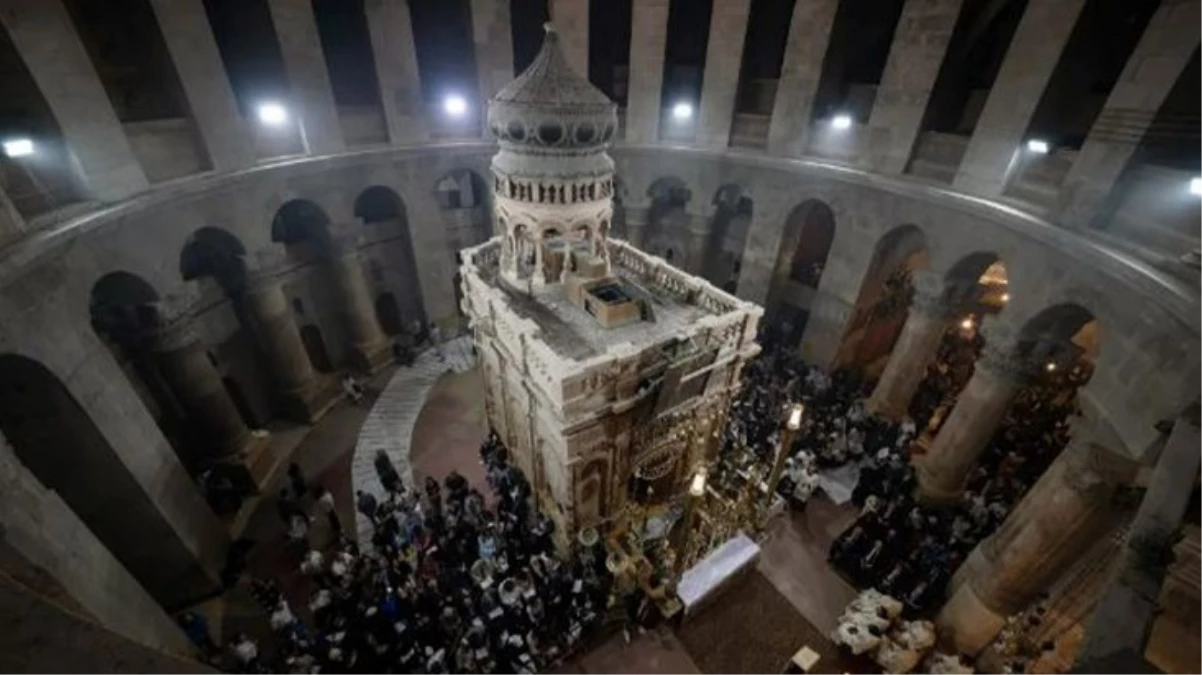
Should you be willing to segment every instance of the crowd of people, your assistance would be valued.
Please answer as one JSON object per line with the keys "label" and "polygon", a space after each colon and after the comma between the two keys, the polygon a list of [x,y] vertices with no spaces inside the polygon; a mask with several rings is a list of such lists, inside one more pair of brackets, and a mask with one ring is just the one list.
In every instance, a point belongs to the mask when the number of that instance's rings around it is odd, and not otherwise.
{"label": "crowd of people", "polygon": [[[599,546],[579,546],[569,559],[555,554],[553,523],[530,507],[530,485],[519,469],[508,461],[507,451],[494,434],[481,447],[491,498],[474,488],[455,471],[441,483],[428,477],[420,489],[407,489],[386,455],[375,463],[381,487],[380,496],[361,490],[356,496],[356,509],[371,525],[371,542],[362,546],[345,533],[329,492],[307,485],[297,469],[277,502],[305,588],[285,594],[275,579],[252,579],[249,588],[270,618],[271,637],[265,641],[240,633],[216,663],[236,672],[415,672],[444,673],[537,672],[557,662],[588,638],[607,613],[611,581]],[[184,628],[199,646],[212,654],[212,642],[194,614],[184,617]],[[334,540],[329,547],[311,546],[308,523],[327,521]],[[308,593],[303,607],[288,599]]]}

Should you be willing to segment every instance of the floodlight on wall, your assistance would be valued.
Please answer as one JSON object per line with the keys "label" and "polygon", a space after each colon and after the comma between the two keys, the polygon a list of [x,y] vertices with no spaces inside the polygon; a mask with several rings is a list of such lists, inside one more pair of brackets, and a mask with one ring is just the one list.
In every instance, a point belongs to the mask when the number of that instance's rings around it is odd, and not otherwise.
{"label": "floodlight on wall", "polygon": [[675,121],[680,122],[684,122],[689,120],[693,117],[694,111],[692,104],[685,102],[677,102],[672,109],[672,116]]}
{"label": "floodlight on wall", "polygon": [[1191,179],[1190,184],[1190,190],[1191,194],[1195,195],[1202,196],[1202,177],[1196,177]]}
{"label": "floodlight on wall", "polygon": [[830,124],[833,129],[842,131],[851,128],[853,121],[851,116],[847,114],[839,114],[832,117]]}
{"label": "floodlight on wall", "polygon": [[289,117],[287,109],[281,103],[271,102],[264,102],[259,105],[257,109],[257,115],[260,122],[265,125],[270,126],[281,126],[287,123]]}
{"label": "floodlight on wall", "polygon": [[28,138],[16,138],[3,141],[3,148],[6,155],[11,158],[18,158],[32,155],[35,151],[35,146],[32,140]]}
{"label": "floodlight on wall", "polygon": [[1028,151],[1037,154],[1047,154],[1050,150],[1050,145],[1046,141],[1038,139],[1032,139],[1027,141],[1026,147]]}
{"label": "floodlight on wall", "polygon": [[965,330],[971,330],[974,326],[974,322],[972,317],[967,317],[960,322],[960,327]]}
{"label": "floodlight on wall", "polygon": [[466,100],[462,95],[452,94],[445,97],[443,101],[443,109],[446,114],[453,118],[462,118],[467,114],[468,104]]}
{"label": "floodlight on wall", "polygon": [[1057,368],[1057,364],[1053,361],[1049,361],[1045,366],[1045,370],[1050,373],[1055,371]]}

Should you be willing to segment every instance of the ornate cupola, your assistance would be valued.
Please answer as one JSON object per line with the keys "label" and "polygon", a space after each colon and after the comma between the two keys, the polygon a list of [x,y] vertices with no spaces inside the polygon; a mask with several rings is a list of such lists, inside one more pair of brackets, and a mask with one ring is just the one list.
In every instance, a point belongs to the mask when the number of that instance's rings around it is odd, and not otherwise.
{"label": "ornate cupola", "polygon": [[606,241],[611,220],[614,164],[606,151],[617,127],[616,105],[581,76],[572,71],[559,47],[557,32],[547,23],[544,43],[531,65],[496,95],[489,104],[488,125],[501,147],[492,162],[497,227],[503,236],[500,272],[511,282],[532,286],[566,281],[573,276],[586,280],[606,277],[611,269]]}

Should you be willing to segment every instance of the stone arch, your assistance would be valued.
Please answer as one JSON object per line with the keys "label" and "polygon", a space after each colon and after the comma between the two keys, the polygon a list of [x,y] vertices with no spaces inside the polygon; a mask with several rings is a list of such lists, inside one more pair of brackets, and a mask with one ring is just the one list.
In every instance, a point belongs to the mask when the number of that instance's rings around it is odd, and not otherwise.
{"label": "stone arch", "polygon": [[781,339],[791,344],[796,342],[804,332],[817,288],[834,240],[836,223],[833,211],[827,203],[819,199],[808,199],[794,207],[786,219],[769,289],[767,305],[771,324]]}
{"label": "stone arch", "polygon": [[862,282],[836,361],[838,366],[852,368],[872,380],[880,374],[905,323],[913,293],[912,274],[927,265],[928,249],[927,238],[922,229],[912,224],[903,224],[890,229],[877,242],[869,265]]}
{"label": "stone arch", "polygon": [[272,221],[272,241],[284,244],[289,256],[300,261],[307,261],[329,254],[333,244],[330,218],[324,210],[313,201],[298,198],[285,203],[276,212]]}
{"label": "stone arch", "polygon": [[1082,384],[1088,381],[1099,354],[1101,345],[1100,325],[1093,313],[1081,305],[1069,302],[1047,307],[1025,321],[1020,329],[1017,337],[1020,353],[1034,365],[1041,368],[1046,372],[1055,372],[1065,368],[1080,367],[1082,371]]}
{"label": "stone arch", "polygon": [[701,275],[716,285],[723,287],[736,287],[741,264],[742,254],[754,213],[754,201],[744,187],[734,183],[721,185],[715,192],[712,202],[714,213],[711,219],[700,266]]}
{"label": "stone arch", "polygon": [[674,177],[662,177],[652,182],[647,191],[647,196],[650,200],[646,215],[644,227],[642,246],[645,250],[666,260],[680,262],[679,252],[688,250],[688,240],[691,219],[687,210],[693,194],[682,179]]}
{"label": "stone arch", "polygon": [[223,228],[207,226],[197,230],[189,237],[180,253],[179,269],[181,277],[187,282],[207,278],[211,279],[232,295],[243,289],[246,281],[245,247],[237,237]]}
{"label": "stone arch", "polygon": [[[181,578],[181,570],[166,562],[163,547],[178,547],[178,538],[162,518],[155,505],[83,407],[57,376],[41,363],[19,354],[0,354],[0,431],[13,449],[15,456],[44,487],[55,492],[141,585],[163,606],[173,609],[190,599],[179,595],[188,587]],[[172,551],[190,557],[184,550]]]}
{"label": "stone arch", "polygon": [[376,297],[386,291],[393,294],[404,318],[411,324],[414,320],[425,326],[427,311],[423,302],[411,227],[405,201],[398,192],[387,186],[373,185],[363,190],[355,200],[353,214],[364,224],[362,253],[369,266],[381,272],[368,280]]}

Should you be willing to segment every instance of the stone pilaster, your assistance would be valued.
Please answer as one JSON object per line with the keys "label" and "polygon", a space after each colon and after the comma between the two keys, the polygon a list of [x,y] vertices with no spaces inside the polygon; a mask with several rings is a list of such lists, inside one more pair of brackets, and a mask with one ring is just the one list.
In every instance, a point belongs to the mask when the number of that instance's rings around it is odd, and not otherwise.
{"label": "stone pilaster", "polygon": [[1093,225],[1124,169],[1137,149],[1161,106],[1199,45],[1200,4],[1196,0],[1170,1],[1160,3],[1091,129],[1081,150],[1064,180],[1057,208],[1059,222],[1069,228],[1085,228]]}
{"label": "stone pilaster", "polygon": [[1170,547],[1181,529],[1183,518],[1187,511],[1199,468],[1199,429],[1196,421],[1183,416],[1178,419],[1160,455],[1118,561],[1119,572],[1111,580],[1086,625],[1085,640],[1077,656],[1077,672],[1100,672],[1102,663],[1113,662],[1122,654],[1143,654],[1156,617],[1161,612],[1159,599],[1167,570],[1167,557],[1159,561],[1148,555],[1148,549],[1155,546]]}
{"label": "stone pilaster", "polygon": [[308,152],[317,155],[337,153],[345,148],[337,109],[330,84],[328,72],[317,28],[311,0],[267,0],[291,87],[292,103],[296,109]]}
{"label": "stone pilaster", "polygon": [[919,271],[914,276],[915,291],[903,329],[890,355],[887,365],[868,402],[868,408],[872,412],[896,419],[907,417],[910,402],[936,353],[948,324],[949,308],[945,299],[944,284],[940,275],[927,271]]}
{"label": "stone pilaster", "polygon": [[1008,48],[1005,59],[996,77],[954,180],[956,189],[992,197],[1000,196],[1006,186],[1016,153],[1023,150],[1023,138],[1038,103],[1057,64],[1084,4],[1084,0],[1030,0]]}
{"label": "stone pilaster", "polygon": [[336,399],[326,395],[328,388],[324,387],[312,367],[280,280],[269,272],[258,274],[239,298],[251,331],[264,355],[278,397],[289,417],[303,423],[313,423],[326,412]]}
{"label": "stone pilaster", "polygon": [[102,84],[61,0],[0,0],[0,21],[54,116],[89,191],[94,198],[105,201],[121,200],[148,187],[148,180],[132,149]]}
{"label": "stone pilaster", "polygon": [[1074,439],[1025,496],[995,533],[980,543],[953,577],[950,598],[937,617],[940,636],[952,642],[957,652],[977,654],[999,633],[1007,617],[1025,608],[1064,573],[1109,522],[1113,513],[1111,503],[1116,488],[1134,476],[1134,463],[1099,446],[1079,428],[1074,434]]}
{"label": "stone pilaster", "polygon": [[485,113],[488,101],[514,77],[514,66],[510,9],[510,2],[503,0],[471,0],[471,15],[478,83],[478,100],[475,110],[481,131],[486,132]]}
{"label": "stone pilaster", "polygon": [[562,38],[560,42],[561,48],[569,64],[576,73],[587,79],[589,74],[589,24],[590,0],[551,0],[550,13],[551,19]]}
{"label": "stone pilaster", "polygon": [[189,318],[181,318],[166,325],[155,335],[152,344],[162,375],[184,412],[188,425],[205,440],[203,444],[198,444],[210,460],[224,460],[234,458],[246,448],[250,441],[250,431],[224,386],[221,375],[210,360],[204,346],[195,332]]}
{"label": "stone pilaster", "polygon": [[152,0],[151,4],[189,105],[192,116],[213,168],[219,172],[252,166],[256,162],[255,147],[249,128],[240,113],[203,5],[202,0]]}
{"label": "stone pilaster", "polygon": [[767,148],[768,152],[779,155],[793,157],[801,156],[807,146],[815,95],[819,85],[839,0],[797,0],[793,11],[780,80],[778,84],[769,130]]}
{"label": "stone pilaster", "polygon": [[364,5],[374,57],[382,104],[390,142],[394,144],[416,143],[425,139],[428,135],[409,5],[405,0],[370,0]]}
{"label": "stone pilaster", "polygon": [[641,0],[633,4],[630,55],[630,71],[628,85],[628,101],[626,110],[625,141],[631,144],[652,144],[658,141],[662,105],[661,101],[669,8],[669,0]]}
{"label": "stone pilaster", "polygon": [[330,258],[329,265],[340,314],[349,336],[353,363],[356,368],[368,372],[376,372],[390,360],[390,344],[378,322],[360,256],[354,248],[348,247],[337,252]]}
{"label": "stone pilaster", "polygon": [[728,145],[739,80],[741,62],[751,0],[723,0],[713,4],[702,87],[697,141],[704,147],[723,149]]}
{"label": "stone pilaster", "polygon": [[871,169],[884,173],[901,173],[905,169],[920,129],[928,101],[939,71],[961,7],[962,0],[906,0],[897,26],[884,72],[876,96],[863,144],[861,161]]}
{"label": "stone pilaster", "polygon": [[1017,343],[1007,327],[997,324],[986,324],[984,328],[985,344],[982,356],[978,359],[973,376],[960,394],[954,407],[926,454],[917,465],[919,496],[926,501],[941,502],[956,500],[961,492],[963,481],[992,438],[1013,398],[1026,381],[1030,371],[1027,363],[1017,352]]}

